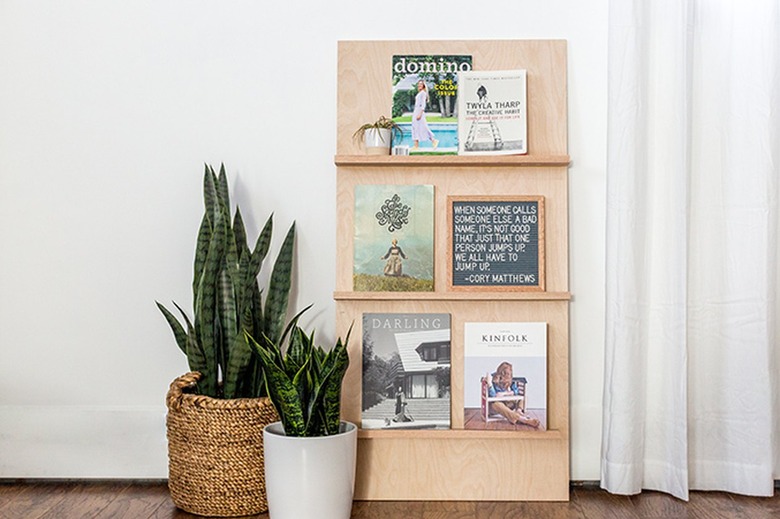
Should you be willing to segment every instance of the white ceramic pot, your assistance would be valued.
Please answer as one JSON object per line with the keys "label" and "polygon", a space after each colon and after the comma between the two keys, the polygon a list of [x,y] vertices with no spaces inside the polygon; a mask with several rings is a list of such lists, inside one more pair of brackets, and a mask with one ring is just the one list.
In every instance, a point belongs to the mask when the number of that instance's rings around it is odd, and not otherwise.
{"label": "white ceramic pot", "polygon": [[380,129],[370,128],[364,132],[364,143],[366,154],[379,155],[387,155],[390,153],[390,149],[392,137],[391,130],[382,128]]}
{"label": "white ceramic pot", "polygon": [[263,431],[266,492],[270,519],[299,519],[306,518],[329,519],[347,519],[351,516],[352,502],[354,490],[357,443],[357,428],[353,423],[341,421],[340,434],[320,437],[285,437],[280,421],[266,426]]}

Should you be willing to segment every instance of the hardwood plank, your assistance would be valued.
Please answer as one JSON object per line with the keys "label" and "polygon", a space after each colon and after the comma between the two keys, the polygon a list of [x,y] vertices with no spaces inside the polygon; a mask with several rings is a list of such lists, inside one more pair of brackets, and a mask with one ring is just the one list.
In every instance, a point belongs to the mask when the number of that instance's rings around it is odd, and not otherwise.
{"label": "hardwood plank", "polygon": [[734,501],[734,506],[738,509],[746,512],[748,517],[758,519],[775,519],[780,517],[780,494],[777,494],[773,497],[755,497],[729,494],[730,498]]}
{"label": "hardwood plank", "polygon": [[706,519],[752,519],[757,516],[754,510],[750,510],[736,502],[730,494],[723,492],[700,492],[691,494],[689,503],[687,504],[688,513],[687,517]]}
{"label": "hardwood plank", "polygon": [[4,490],[0,494],[0,519],[7,519],[22,518],[29,519],[36,519],[53,507],[69,497],[71,486],[59,485],[54,487],[45,484],[27,483],[25,484],[13,484],[0,486]]}
{"label": "hardwood plank", "polygon": [[[780,495],[767,498],[742,496],[720,492],[692,492],[688,503],[663,493],[647,491],[635,496],[612,495],[593,485],[572,487],[570,502],[438,501],[354,501],[352,519],[465,519],[469,518],[490,519],[497,517],[531,517],[538,519],[667,518],[671,519],[684,518],[706,519],[731,518],[761,519],[780,517]],[[0,519],[36,519],[42,517],[55,517],[64,519],[88,517],[113,519],[118,518],[149,519],[194,519],[199,517],[177,509],[172,503],[165,483],[75,483],[29,482],[25,483],[0,483]],[[255,519],[268,519],[268,513],[248,517]]]}
{"label": "hardwood plank", "polygon": [[499,502],[497,503],[479,503],[476,508],[474,517],[481,519],[490,519],[498,517],[527,517],[537,519],[587,519],[578,504],[574,502],[556,503],[526,502]]}
{"label": "hardwood plank", "polygon": [[118,496],[130,486],[130,482],[115,482],[95,483],[88,482],[75,484],[66,484],[67,497],[61,500],[38,517],[40,519],[55,519],[70,518],[89,519],[110,516],[102,515],[103,510],[107,508]]}
{"label": "hardwood plank", "polygon": [[571,494],[573,500],[581,505],[583,516],[590,518],[608,519],[612,518],[617,519],[637,519],[641,517],[635,510],[630,496],[624,496],[611,494],[594,487],[592,488],[576,488],[572,489]]}
{"label": "hardwood plank", "polygon": [[153,517],[157,510],[162,507],[165,503],[170,501],[170,496],[167,487],[159,484],[137,484],[128,487],[120,492],[115,499],[108,504],[100,513],[99,517],[110,517],[113,519],[135,519],[140,518]]}
{"label": "hardwood plank", "polygon": [[[149,486],[145,491],[150,494],[154,494],[158,496],[162,497],[160,504],[148,515],[131,515],[125,516],[129,519],[134,518],[143,519],[141,518],[156,519],[199,519],[204,517],[189,513],[176,507],[171,498],[166,484],[162,483],[155,486]],[[267,519],[269,514],[265,513],[245,517],[256,519]],[[106,516],[112,519],[114,516]],[[236,519],[241,519],[241,517],[237,517]]]}
{"label": "hardwood plank", "polygon": [[651,491],[644,491],[641,494],[630,496],[632,506],[641,517],[654,518],[667,518],[672,519],[689,517],[686,502],[673,498],[667,494]]}

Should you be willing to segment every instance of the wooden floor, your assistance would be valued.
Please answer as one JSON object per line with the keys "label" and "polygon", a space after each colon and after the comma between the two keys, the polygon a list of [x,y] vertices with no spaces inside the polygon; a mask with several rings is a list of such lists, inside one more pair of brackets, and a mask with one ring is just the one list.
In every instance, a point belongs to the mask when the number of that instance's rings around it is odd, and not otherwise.
{"label": "wooden floor", "polygon": [[[780,491],[774,498],[754,498],[717,492],[694,492],[687,503],[659,493],[647,492],[632,497],[611,495],[593,486],[573,486],[571,492],[571,501],[566,503],[448,502],[355,502],[352,517],[362,519],[444,519],[469,518],[596,519],[609,518],[622,519],[644,518],[759,519],[780,518]],[[197,517],[176,509],[171,501],[165,483],[131,483],[127,482],[83,483],[0,482],[0,519],[77,518],[144,519],[192,518]],[[253,517],[266,518],[267,513]]]}

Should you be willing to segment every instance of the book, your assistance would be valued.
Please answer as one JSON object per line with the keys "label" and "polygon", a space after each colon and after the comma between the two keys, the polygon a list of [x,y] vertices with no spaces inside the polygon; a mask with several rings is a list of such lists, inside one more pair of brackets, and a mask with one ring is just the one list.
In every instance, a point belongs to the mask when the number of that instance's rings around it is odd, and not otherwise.
{"label": "book", "polygon": [[365,313],[362,320],[363,330],[362,357],[362,407],[361,426],[365,429],[448,429],[450,425],[450,314],[404,313]]}
{"label": "book", "polygon": [[459,142],[458,155],[491,155],[524,154],[528,152],[527,139],[527,97],[526,70],[510,70],[506,71],[466,71],[459,73],[459,105],[458,122]]}
{"label": "book", "polygon": [[355,189],[353,281],[353,291],[434,291],[434,188],[430,185],[356,185]]}
{"label": "book", "polygon": [[394,55],[392,59],[392,119],[404,130],[401,141],[392,143],[396,154],[458,154],[458,76],[460,72],[470,71],[472,67],[472,55]]}
{"label": "book", "polygon": [[533,430],[544,431],[547,427],[547,322],[473,322],[464,324],[464,429],[497,430]]}

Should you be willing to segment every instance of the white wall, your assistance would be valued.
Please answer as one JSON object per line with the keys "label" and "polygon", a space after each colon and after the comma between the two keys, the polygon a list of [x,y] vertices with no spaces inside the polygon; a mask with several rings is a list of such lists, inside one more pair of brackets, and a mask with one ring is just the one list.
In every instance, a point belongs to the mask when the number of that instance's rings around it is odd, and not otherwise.
{"label": "white wall", "polygon": [[571,361],[572,479],[598,480],[599,468],[603,349],[607,0],[499,1],[476,7],[472,1],[453,0],[445,4],[396,1],[383,4],[354,0],[328,2],[6,1],[0,2],[0,478],[161,478],[167,476],[163,399],[169,382],[187,367],[153,301],[176,301],[189,309],[191,264],[201,210],[200,191],[203,164],[224,162],[251,235],[274,210],[277,248],[287,225],[297,220],[297,307],[314,302],[308,321],[326,340],[334,337],[335,177],[336,44],[346,39],[566,39],[569,43],[569,92],[571,287],[572,292]]}

